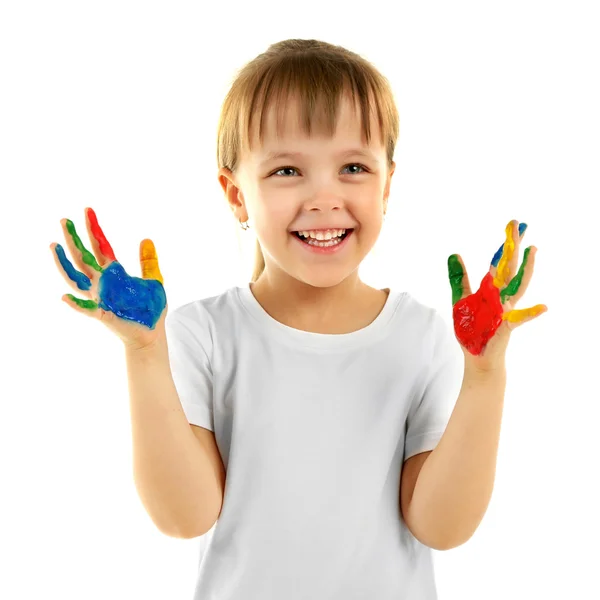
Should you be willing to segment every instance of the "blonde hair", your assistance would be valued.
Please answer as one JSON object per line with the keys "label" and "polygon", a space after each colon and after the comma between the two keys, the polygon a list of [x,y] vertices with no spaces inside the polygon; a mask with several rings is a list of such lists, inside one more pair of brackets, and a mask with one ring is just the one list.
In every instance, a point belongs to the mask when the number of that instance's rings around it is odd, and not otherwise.
{"label": "blonde hair", "polygon": [[[290,39],[275,43],[240,69],[222,105],[217,131],[217,168],[227,167],[233,174],[239,165],[241,153],[245,147],[250,149],[253,117],[259,117],[259,141],[263,140],[264,120],[272,100],[276,99],[277,115],[290,96],[298,97],[304,133],[310,135],[317,106],[322,108],[328,134],[334,136],[339,106],[343,93],[349,90],[353,101],[358,100],[361,111],[362,135],[370,142],[370,112],[373,103],[378,118],[381,138],[386,148],[388,168],[392,165],[394,152],[399,134],[399,116],[388,80],[369,62],[357,54],[342,47],[311,39]],[[264,270],[265,264],[261,247],[257,238],[253,272],[250,281],[255,282]]]}

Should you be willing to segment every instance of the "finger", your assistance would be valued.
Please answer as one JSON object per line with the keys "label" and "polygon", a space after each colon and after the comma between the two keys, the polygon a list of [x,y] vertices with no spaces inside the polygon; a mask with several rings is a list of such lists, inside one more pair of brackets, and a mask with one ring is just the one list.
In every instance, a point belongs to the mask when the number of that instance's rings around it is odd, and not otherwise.
{"label": "finger", "polygon": [[83,273],[74,268],[74,267],[66,255],[62,246],[56,243],[49,244],[50,245],[55,263],[59,271],[69,286],[78,291],[89,291],[92,286],[91,280]]}
{"label": "finger", "polygon": [[454,254],[449,257],[447,262],[448,270],[448,274],[452,291],[452,306],[462,298],[472,294],[469,279],[462,259],[458,254]]}
{"label": "finger", "polygon": [[98,304],[92,300],[84,300],[76,297],[71,294],[64,294],[61,298],[64,302],[80,313],[96,318],[100,318],[101,309],[99,309]]}
{"label": "finger", "polygon": [[73,222],[68,219],[62,219],[61,224],[65,237],[66,244],[77,267],[91,279],[96,279],[103,270],[98,264],[93,254],[86,249],[77,233]]}
{"label": "finger", "polygon": [[515,309],[507,312],[502,315],[502,320],[507,321],[513,325],[512,329],[522,324],[535,318],[548,310],[547,306],[543,304],[539,304],[532,307],[524,309]]}
{"label": "finger", "polygon": [[503,246],[503,252],[498,264],[496,273],[493,279],[493,282],[496,288],[503,289],[510,278],[510,265],[513,260],[513,255],[515,252],[515,240],[513,236],[516,228],[515,221],[511,221],[506,226],[505,231],[506,239]]}
{"label": "finger", "polygon": [[503,304],[509,299],[514,306],[524,294],[533,275],[535,256],[538,249],[532,246],[525,249],[523,261],[517,274],[513,277],[508,285],[500,293],[500,297]]}
{"label": "finger", "polygon": [[164,283],[162,275],[159,268],[157,253],[153,242],[149,239],[144,239],[140,244],[139,256],[140,260],[142,276],[143,279],[153,279],[158,280],[161,284]]}
{"label": "finger", "polygon": [[[497,274],[497,267],[500,260],[502,256],[504,248],[504,242],[497,251],[492,259],[491,263],[490,272],[495,280]],[[519,223],[519,240],[522,240],[524,234],[527,227],[527,223]]]}
{"label": "finger", "polygon": [[95,211],[90,207],[86,207],[84,210],[86,218],[86,226],[90,240],[92,250],[100,266],[104,268],[113,261],[117,261],[114,252],[103,231],[99,224]]}
{"label": "finger", "polygon": [[519,223],[517,220],[513,220],[513,227],[511,233],[511,237],[514,242],[514,249],[511,257],[508,263],[508,268],[505,279],[505,287],[511,279],[517,272],[519,265],[520,243],[519,227]]}

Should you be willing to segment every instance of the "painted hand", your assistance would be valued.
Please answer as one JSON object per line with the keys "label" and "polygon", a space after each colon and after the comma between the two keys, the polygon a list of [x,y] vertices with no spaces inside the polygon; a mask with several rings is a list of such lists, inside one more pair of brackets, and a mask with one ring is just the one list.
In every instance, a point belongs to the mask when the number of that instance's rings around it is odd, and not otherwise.
{"label": "painted hand", "polygon": [[[102,320],[116,330],[126,342],[133,338],[137,341],[144,339],[144,332],[132,331],[124,325],[119,325],[119,320],[134,322],[153,331],[164,310],[167,301],[154,244],[150,239],[144,239],[140,244],[140,259],[142,278],[128,275],[122,265],[117,261],[112,248],[99,225],[94,210],[87,207],[86,212],[88,233],[92,244],[93,254],[85,248],[75,229],[73,222],[67,219],[61,220],[67,245],[80,271],[76,269],[66,256],[61,244],[51,244],[55,257],[55,261],[62,274],[71,286],[86,292],[89,299],[84,300],[68,294],[63,297],[72,306]],[[113,315],[120,318],[115,321]]]}
{"label": "painted hand", "polygon": [[548,310],[546,305],[540,304],[533,307],[519,310],[513,308],[525,292],[533,274],[534,258],[537,250],[534,246],[525,249],[523,262],[518,272],[511,278],[516,271],[520,238],[524,233],[527,225],[514,220],[505,227],[506,241],[495,254],[488,273],[484,277],[477,292],[472,293],[464,263],[458,254],[451,255],[448,259],[448,271],[452,293],[454,332],[469,365],[481,370],[489,370],[503,365],[505,354],[511,331],[523,323],[531,320]]}

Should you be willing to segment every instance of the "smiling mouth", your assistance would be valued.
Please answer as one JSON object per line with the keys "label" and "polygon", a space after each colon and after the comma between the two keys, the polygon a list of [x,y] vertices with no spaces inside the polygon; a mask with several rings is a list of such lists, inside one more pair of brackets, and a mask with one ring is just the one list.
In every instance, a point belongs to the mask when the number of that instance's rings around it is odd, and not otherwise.
{"label": "smiling mouth", "polygon": [[290,232],[294,235],[302,241],[307,243],[311,240],[314,242],[325,242],[333,240],[337,240],[342,241],[354,230],[352,229],[346,229],[346,231],[340,236],[333,237],[328,240],[324,239],[323,240],[319,240],[316,238],[300,236],[298,231]]}

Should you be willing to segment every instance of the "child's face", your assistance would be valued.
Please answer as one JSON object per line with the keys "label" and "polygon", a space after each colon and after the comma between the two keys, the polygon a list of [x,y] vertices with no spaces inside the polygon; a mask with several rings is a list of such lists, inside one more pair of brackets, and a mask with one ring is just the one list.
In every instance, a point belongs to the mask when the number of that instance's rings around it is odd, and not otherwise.
{"label": "child's face", "polygon": [[[280,138],[276,139],[275,110],[268,112],[262,148],[255,133],[252,151],[243,155],[236,174],[227,173],[236,182],[228,197],[236,217],[244,222],[249,217],[263,250],[266,268],[271,276],[291,276],[310,285],[324,287],[335,285],[353,273],[375,244],[380,233],[391,178],[396,164],[388,171],[386,151],[380,136],[375,115],[371,117],[371,142],[368,147],[361,138],[360,122],[351,107],[350,99],[345,99],[340,108],[337,130],[332,138],[313,129],[311,139],[305,135],[298,124],[294,105],[286,109]],[[354,228],[343,249],[333,254],[323,255],[307,251],[290,231],[330,228]],[[268,159],[267,155],[273,152],[299,152],[304,156]],[[349,149],[362,149],[368,152],[368,156],[353,153],[342,155]]]}

